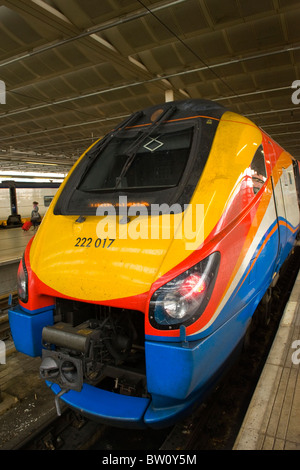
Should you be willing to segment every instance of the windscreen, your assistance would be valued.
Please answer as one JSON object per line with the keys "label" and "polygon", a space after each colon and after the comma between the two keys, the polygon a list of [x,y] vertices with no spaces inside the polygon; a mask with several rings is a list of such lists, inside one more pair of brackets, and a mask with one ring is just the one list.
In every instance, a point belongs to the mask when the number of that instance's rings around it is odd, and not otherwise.
{"label": "windscreen", "polygon": [[175,134],[171,132],[167,133],[159,134],[154,137],[147,137],[145,141],[138,149],[130,151],[136,141],[139,137],[139,133],[133,132],[124,132],[109,143],[90,168],[83,180],[78,186],[78,190],[85,192],[113,191],[123,189],[148,189],[167,188],[177,186],[185,168],[190,151],[192,136],[192,127],[181,131]]}
{"label": "windscreen", "polygon": [[126,196],[128,204],[141,204],[149,207],[153,204],[166,205],[179,204],[182,208],[189,203],[207,159],[218,122],[207,118],[200,118],[188,120],[178,120],[179,122],[165,122],[156,127],[153,132],[147,125],[123,129],[92,148],[85,156],[70,176],[57,202],[54,213],[68,215],[96,215],[98,206],[112,205],[117,207],[121,196]]}

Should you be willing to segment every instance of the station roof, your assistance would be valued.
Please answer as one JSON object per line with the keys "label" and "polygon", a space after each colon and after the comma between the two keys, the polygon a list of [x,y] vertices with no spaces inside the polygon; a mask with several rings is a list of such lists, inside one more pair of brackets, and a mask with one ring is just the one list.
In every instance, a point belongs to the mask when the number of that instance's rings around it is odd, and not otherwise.
{"label": "station roof", "polygon": [[1,134],[0,157],[1,170],[43,170],[65,173],[89,145],[106,133],[132,112],[165,101],[166,93],[171,93],[174,99],[195,98],[211,99],[253,120],[294,156],[300,160],[300,104],[292,102],[292,94],[300,99],[300,93],[291,86],[300,76],[300,0],[18,0],[2,0],[0,4],[0,77],[2,88],[0,107]]}

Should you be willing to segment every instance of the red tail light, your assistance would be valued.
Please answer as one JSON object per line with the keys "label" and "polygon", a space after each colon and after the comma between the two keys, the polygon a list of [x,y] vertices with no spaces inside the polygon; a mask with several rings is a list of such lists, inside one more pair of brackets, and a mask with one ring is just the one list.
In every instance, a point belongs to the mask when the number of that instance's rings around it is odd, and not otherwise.
{"label": "red tail light", "polygon": [[154,292],[150,301],[149,310],[149,319],[152,326],[158,329],[173,329],[178,328],[183,324],[187,326],[196,321],[204,311],[208,303],[213,290],[220,262],[220,253],[215,252],[204,259],[164,285]]}
{"label": "red tail light", "polygon": [[20,262],[17,275],[17,282],[18,296],[21,301],[25,303],[28,302],[28,275],[25,263],[24,256]]}
{"label": "red tail light", "polygon": [[205,292],[206,288],[206,284],[204,280],[200,275],[196,274],[192,274],[186,279],[185,279],[179,289],[180,294],[186,298],[186,299],[197,296]]}

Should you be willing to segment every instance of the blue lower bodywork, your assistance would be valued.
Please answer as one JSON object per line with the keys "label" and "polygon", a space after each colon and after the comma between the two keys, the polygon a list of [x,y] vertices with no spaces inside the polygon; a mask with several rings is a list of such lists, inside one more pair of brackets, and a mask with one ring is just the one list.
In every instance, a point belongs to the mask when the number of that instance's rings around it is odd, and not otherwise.
{"label": "blue lower bodywork", "polygon": [[[278,271],[293,245],[296,235],[296,229],[289,236],[289,244],[280,249],[278,231],[266,239],[272,228],[271,226],[260,243],[249,264],[245,269],[244,274],[217,318],[207,330],[186,338],[183,329],[180,339],[156,337],[146,337],[145,346],[147,389],[150,397],[145,398],[126,396],[104,390],[85,384],[80,392],[71,390],[63,394],[60,399],[73,408],[90,417],[111,423],[119,426],[140,428],[147,427],[158,428],[172,425],[182,417],[211,390],[212,385],[220,378],[228,362],[240,346],[257,306],[270,284],[274,273]],[[42,351],[41,339],[43,326],[53,325],[53,307],[30,313],[19,306],[9,310],[9,320],[16,349],[31,356],[40,356]],[[47,383],[56,395],[61,392],[60,386],[52,383]],[[269,241],[263,246],[264,239]]]}
{"label": "blue lower bodywork", "polygon": [[[94,387],[88,384],[84,384],[81,393],[71,390],[62,395],[61,399],[68,405],[81,413],[94,419],[99,419],[103,422],[107,422],[111,425],[120,425],[129,428],[137,428],[146,427],[143,423],[143,417],[146,410],[149,405],[149,398],[133,397],[114,393]],[[49,382],[46,383],[56,395],[62,391],[59,385]]]}
{"label": "blue lower bodywork", "polygon": [[21,352],[32,357],[41,356],[42,352],[42,330],[44,326],[53,325],[53,318],[54,306],[32,312],[28,312],[19,306],[17,306],[9,310],[9,320],[11,331],[16,349]]}
{"label": "blue lower bodywork", "polygon": [[[189,409],[207,394],[214,382],[224,370],[224,366],[238,345],[247,327],[247,315],[241,312],[237,316],[232,318],[213,333],[207,337],[196,341],[175,343],[168,343],[149,340],[145,342],[147,387],[149,392],[149,398],[145,398],[126,396],[103,390],[85,383],[80,393],[71,389],[60,397],[67,405],[92,418],[122,427],[139,428],[149,427],[156,428],[166,427],[173,424],[186,414]],[[13,335],[17,350],[32,356],[38,356],[41,352],[41,334],[43,326],[51,324],[53,317],[53,310],[43,311],[32,315],[23,311],[20,306],[10,310],[9,316]],[[52,391],[57,395],[61,390],[58,385],[49,382]]]}
{"label": "blue lower bodywork", "polygon": [[[144,398],[120,395],[85,384],[80,392],[70,390],[61,396],[61,400],[71,407],[85,415],[103,422],[108,422],[112,425],[130,428],[160,428],[170,426],[185,416],[195,404],[204,398],[214,384],[226,370],[225,366],[240,344],[238,339],[234,344],[232,333],[228,333],[231,328],[228,324],[209,337],[200,341],[188,343],[188,346],[175,343],[146,342],[147,381],[148,389],[151,398]],[[47,384],[56,395],[61,392],[61,388],[56,384],[49,382]],[[245,326],[241,324],[238,328],[244,330]],[[236,338],[240,338],[238,330]],[[221,340],[224,347],[219,346]]]}

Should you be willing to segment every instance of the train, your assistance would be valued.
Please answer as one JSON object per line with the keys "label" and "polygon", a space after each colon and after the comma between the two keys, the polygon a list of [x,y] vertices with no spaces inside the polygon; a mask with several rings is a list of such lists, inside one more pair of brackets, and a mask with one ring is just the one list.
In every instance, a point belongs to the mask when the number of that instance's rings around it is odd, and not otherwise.
{"label": "train", "polygon": [[174,424],[193,411],[210,392],[243,345],[259,305],[267,305],[283,265],[292,252],[299,234],[299,163],[252,121],[210,100],[192,99],[163,103],[134,113],[104,137],[89,147],[76,163],[57,192],[36,234],[26,247],[18,272],[18,304],[10,308],[9,320],[16,349],[30,356],[41,356],[39,375],[53,392],[58,414],[61,414],[61,402],[91,419],[126,428],[163,428]]}
{"label": "train", "polygon": [[29,220],[33,206],[33,201],[39,202],[39,211],[42,217],[44,216],[54,196],[60,185],[59,183],[51,182],[47,183],[39,182],[22,182],[10,180],[0,182],[0,228],[12,228],[22,226],[25,220]]}

